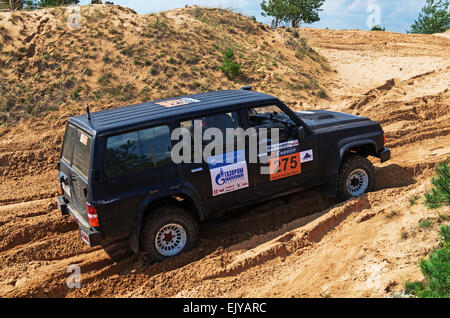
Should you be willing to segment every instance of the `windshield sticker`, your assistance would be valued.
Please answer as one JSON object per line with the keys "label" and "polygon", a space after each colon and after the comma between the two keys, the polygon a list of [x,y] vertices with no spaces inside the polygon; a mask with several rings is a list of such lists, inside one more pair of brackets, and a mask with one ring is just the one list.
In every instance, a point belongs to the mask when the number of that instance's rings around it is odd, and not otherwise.
{"label": "windshield sticker", "polygon": [[301,162],[304,163],[308,162],[313,161],[313,149],[301,152],[300,156],[301,158]]}
{"label": "windshield sticker", "polygon": [[87,145],[88,137],[85,135],[81,133],[80,139],[80,143],[81,143],[86,146]]}
{"label": "windshield sticker", "polygon": [[160,102],[154,103],[165,107],[173,107],[191,104],[200,102],[200,100],[189,98],[179,98],[181,99],[169,100]]}
{"label": "windshield sticker", "polygon": [[213,197],[214,196],[220,195],[249,187],[247,165],[245,158],[245,154],[243,150],[236,151],[207,158],[210,170]]}
{"label": "windshield sticker", "polygon": [[270,159],[269,163],[270,169],[270,181],[272,181],[292,176],[301,174],[300,153],[297,152],[292,154],[271,159]]}
{"label": "windshield sticker", "polygon": [[299,144],[298,140],[292,140],[294,141],[290,141],[278,144],[273,145],[269,145],[267,146],[267,150],[268,152],[272,152],[286,149],[288,148],[297,147]]}

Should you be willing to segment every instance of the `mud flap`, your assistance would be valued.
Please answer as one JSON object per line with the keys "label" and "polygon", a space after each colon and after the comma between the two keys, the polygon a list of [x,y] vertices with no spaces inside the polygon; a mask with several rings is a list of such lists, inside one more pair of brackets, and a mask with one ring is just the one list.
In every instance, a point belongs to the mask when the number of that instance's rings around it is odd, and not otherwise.
{"label": "mud flap", "polygon": [[57,199],[58,207],[60,211],[63,216],[69,215],[69,210],[68,212],[67,204],[64,198],[64,196],[58,196]]}
{"label": "mud flap", "polygon": [[384,148],[378,155],[381,161],[381,163],[383,163],[389,160],[390,160],[391,156],[391,152],[389,148]]}

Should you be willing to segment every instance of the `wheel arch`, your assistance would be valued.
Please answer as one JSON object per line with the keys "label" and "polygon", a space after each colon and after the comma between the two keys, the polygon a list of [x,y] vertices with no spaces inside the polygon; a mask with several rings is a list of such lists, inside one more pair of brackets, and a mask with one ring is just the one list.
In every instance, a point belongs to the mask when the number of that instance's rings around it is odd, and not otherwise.
{"label": "wheel arch", "polygon": [[199,195],[189,189],[182,189],[184,190],[157,195],[158,196],[149,195],[143,200],[139,206],[131,226],[129,238],[129,243],[130,247],[134,253],[138,254],[140,250],[140,235],[142,226],[142,222],[149,213],[158,207],[172,205],[181,207],[194,217],[195,220],[200,221],[206,219],[206,209],[201,201]]}
{"label": "wheel arch", "polygon": [[346,144],[340,148],[340,157],[339,168],[341,165],[345,155],[350,152],[356,153],[366,157],[371,156],[376,156],[378,152],[378,150],[377,145],[375,141],[370,139],[365,139],[367,140],[362,140],[358,141],[350,142]]}
{"label": "wheel arch", "polygon": [[371,139],[363,139],[361,140],[353,141],[345,143],[339,146],[329,181],[326,185],[322,187],[322,191],[325,196],[330,197],[337,197],[337,178],[339,170],[347,155],[353,153],[359,154],[367,158],[369,156],[376,156],[378,152],[378,148],[376,142]]}

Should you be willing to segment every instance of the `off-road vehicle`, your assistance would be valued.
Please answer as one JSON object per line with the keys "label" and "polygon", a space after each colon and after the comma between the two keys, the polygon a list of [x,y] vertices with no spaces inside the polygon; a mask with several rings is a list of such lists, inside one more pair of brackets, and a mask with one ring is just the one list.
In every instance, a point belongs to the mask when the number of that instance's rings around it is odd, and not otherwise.
{"label": "off-road vehicle", "polygon": [[[331,111],[293,111],[277,98],[246,89],[219,91],[162,100],[117,108],[73,117],[68,122],[58,166],[61,195],[56,199],[63,215],[69,214],[77,220],[82,240],[90,246],[103,245],[110,240],[127,237],[131,249],[136,253],[144,253],[154,260],[159,261],[192,249],[198,237],[198,222],[234,209],[319,186],[326,196],[346,199],[359,196],[374,189],[375,178],[373,166],[367,157],[378,157],[383,162],[390,159],[390,150],[385,147],[384,134],[380,124],[363,117]],[[257,162],[249,160],[254,145],[247,141],[243,147],[234,142],[231,150],[217,151],[207,158],[198,161],[175,163],[172,155],[176,142],[171,134],[178,128],[193,130],[195,122],[200,122],[202,129],[215,128],[226,134],[227,129],[242,129],[259,135],[277,127],[279,131],[277,144],[272,142],[270,133],[265,139],[267,146],[262,153],[258,147]],[[208,147],[208,141],[203,140],[199,150]],[[232,160],[217,160],[231,153]],[[262,173],[263,166],[269,167],[269,173]],[[192,152],[198,151],[198,146],[192,145]]]}

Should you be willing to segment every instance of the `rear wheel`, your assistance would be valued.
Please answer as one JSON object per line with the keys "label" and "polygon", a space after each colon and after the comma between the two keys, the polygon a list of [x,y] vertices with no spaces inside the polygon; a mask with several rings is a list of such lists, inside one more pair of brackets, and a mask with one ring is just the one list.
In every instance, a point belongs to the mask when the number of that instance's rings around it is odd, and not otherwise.
{"label": "rear wheel", "polygon": [[156,208],[145,220],[141,234],[141,246],[143,251],[147,253],[147,257],[152,260],[161,261],[167,258],[175,256],[188,251],[194,247],[198,237],[198,227],[196,222],[190,214],[182,208],[174,206]]}
{"label": "rear wheel", "polygon": [[372,191],[375,186],[375,177],[374,168],[371,162],[363,156],[356,154],[351,154],[344,161],[339,172],[338,179],[338,194],[341,199],[346,200],[353,197],[358,197],[365,193]]}

